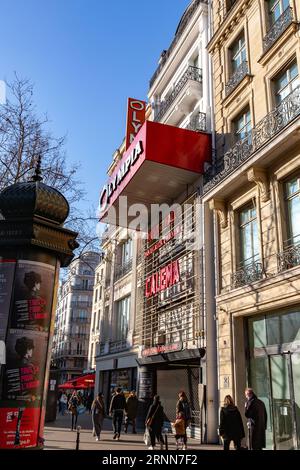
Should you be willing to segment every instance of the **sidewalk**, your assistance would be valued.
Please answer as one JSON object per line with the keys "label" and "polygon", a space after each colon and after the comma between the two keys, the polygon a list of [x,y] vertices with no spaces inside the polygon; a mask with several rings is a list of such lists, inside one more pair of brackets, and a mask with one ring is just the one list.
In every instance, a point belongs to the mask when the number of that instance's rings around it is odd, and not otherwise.
{"label": "sidewalk", "polygon": [[[131,425],[129,428],[130,433],[126,434],[122,431],[120,441],[113,440],[112,423],[110,419],[105,419],[103,430],[101,434],[101,439],[98,443],[92,435],[92,424],[91,415],[86,414],[79,415],[77,425],[81,426],[79,450],[101,450],[105,451],[124,450],[148,450],[143,441],[143,432],[141,431],[136,434],[131,434]],[[71,449],[75,450],[76,446],[77,431],[70,431],[71,415],[67,413],[65,416],[57,415],[56,421],[45,426],[44,439],[45,437],[45,450],[60,450]],[[218,445],[200,445],[196,439],[188,439],[188,450],[222,450],[222,446]],[[175,439],[172,434],[168,434],[168,446],[169,450],[175,450]],[[159,450],[159,445],[156,449]]]}

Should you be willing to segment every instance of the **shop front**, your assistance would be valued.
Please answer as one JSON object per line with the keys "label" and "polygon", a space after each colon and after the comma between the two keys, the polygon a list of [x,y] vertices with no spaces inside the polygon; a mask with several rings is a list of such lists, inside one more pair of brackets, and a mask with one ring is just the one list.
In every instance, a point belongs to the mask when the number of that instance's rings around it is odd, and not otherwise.
{"label": "shop front", "polygon": [[248,370],[248,382],[258,396],[265,404],[268,413],[267,448],[281,450],[300,449],[300,305],[290,310],[269,313],[263,316],[252,317],[247,320],[248,342],[249,347]]}
{"label": "shop front", "polygon": [[131,355],[127,357],[112,358],[97,358],[96,362],[97,364],[96,370],[97,370],[96,386],[97,392],[101,392],[104,394],[104,398],[107,410],[108,411],[112,395],[117,387],[120,387],[124,393],[125,397],[129,396],[129,391],[137,389],[137,368],[136,355]]}
{"label": "shop front", "polygon": [[[144,372],[151,375],[151,388],[148,399],[157,393],[161,399],[168,422],[174,421],[178,393],[184,389],[190,402],[192,413],[192,434],[203,440],[205,431],[205,409],[204,405],[205,373],[205,319],[202,304],[202,252],[196,248],[195,241],[197,230],[196,215],[199,209],[198,198],[195,194],[181,203],[181,221],[177,220],[172,212],[167,216],[168,220],[163,220],[149,231],[144,247],[142,266],[143,284],[139,308],[140,316],[138,320],[142,345],[138,361]],[[146,399],[143,386],[139,393],[139,399]]]}

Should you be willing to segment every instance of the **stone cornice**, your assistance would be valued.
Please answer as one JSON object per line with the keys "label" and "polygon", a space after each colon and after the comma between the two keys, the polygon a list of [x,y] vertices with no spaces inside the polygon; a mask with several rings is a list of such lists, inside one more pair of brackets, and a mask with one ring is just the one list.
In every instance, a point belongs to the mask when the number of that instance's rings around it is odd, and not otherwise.
{"label": "stone cornice", "polygon": [[237,0],[236,4],[230,9],[228,13],[223,19],[220,26],[214,34],[207,46],[208,52],[213,54],[216,49],[220,49],[223,45],[224,42],[235,28],[240,21],[245,15],[246,10],[250,7],[254,0]]}

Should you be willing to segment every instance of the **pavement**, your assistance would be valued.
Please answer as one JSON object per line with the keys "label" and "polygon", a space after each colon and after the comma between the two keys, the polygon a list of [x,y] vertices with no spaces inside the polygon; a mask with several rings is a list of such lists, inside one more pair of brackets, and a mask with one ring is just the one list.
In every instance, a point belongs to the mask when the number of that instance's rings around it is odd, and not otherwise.
{"label": "pavement", "polygon": [[[123,430],[119,441],[113,440],[112,423],[112,419],[105,419],[100,441],[98,443],[92,435],[92,420],[90,414],[83,414],[78,416],[77,426],[81,426],[80,437],[79,450],[101,450],[105,451],[126,450],[148,450],[143,441],[144,430],[138,430],[138,434],[133,434],[129,425],[129,431],[126,435]],[[46,423],[44,434],[45,442],[44,450],[76,450],[76,445],[77,431],[70,431],[71,419],[71,415],[67,412],[64,416],[58,415],[56,421],[52,423]],[[222,450],[222,446],[218,445],[201,445],[197,439],[188,438],[188,450]],[[168,450],[175,450],[175,440],[174,435],[168,433]],[[160,450],[158,445],[155,450]]]}

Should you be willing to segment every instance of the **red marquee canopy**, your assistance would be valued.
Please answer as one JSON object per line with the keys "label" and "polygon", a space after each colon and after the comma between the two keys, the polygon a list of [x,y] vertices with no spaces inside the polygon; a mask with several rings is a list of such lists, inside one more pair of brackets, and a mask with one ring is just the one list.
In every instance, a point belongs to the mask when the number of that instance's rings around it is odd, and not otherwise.
{"label": "red marquee canopy", "polygon": [[95,383],[95,373],[91,374],[89,374],[83,375],[59,385],[58,389],[82,389],[93,388]]}

